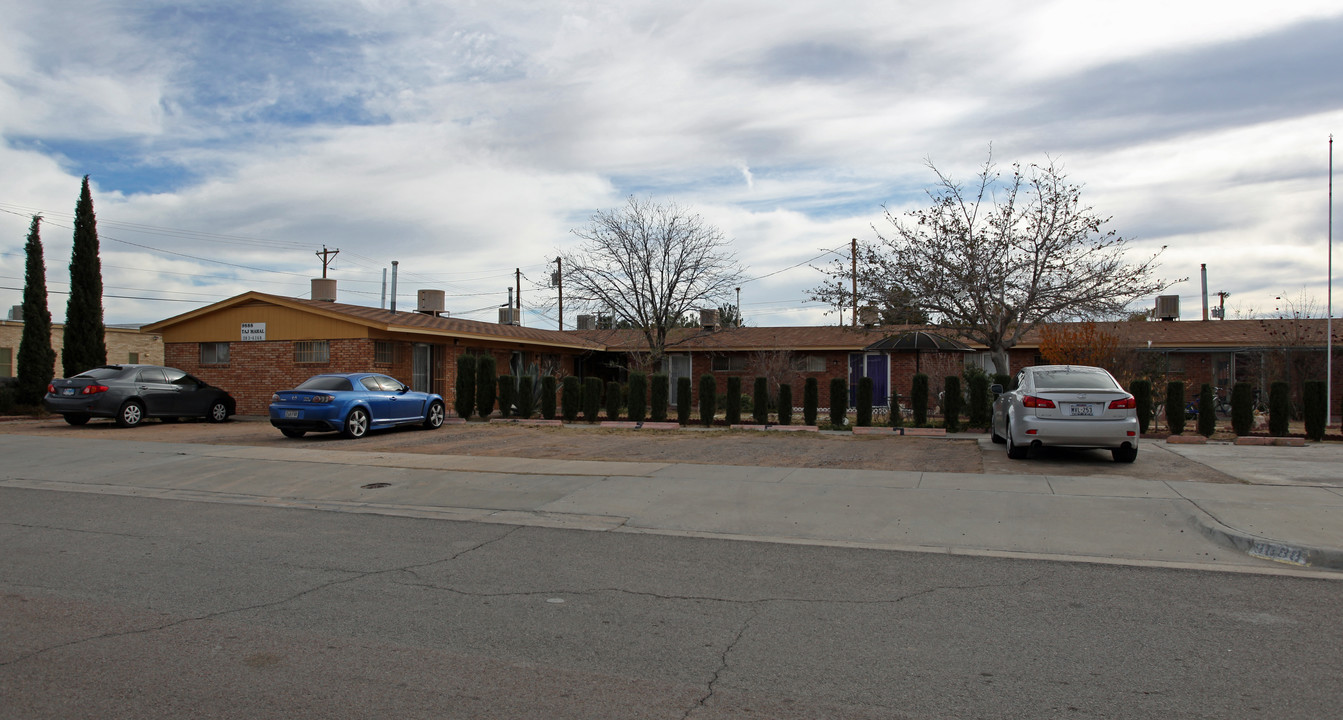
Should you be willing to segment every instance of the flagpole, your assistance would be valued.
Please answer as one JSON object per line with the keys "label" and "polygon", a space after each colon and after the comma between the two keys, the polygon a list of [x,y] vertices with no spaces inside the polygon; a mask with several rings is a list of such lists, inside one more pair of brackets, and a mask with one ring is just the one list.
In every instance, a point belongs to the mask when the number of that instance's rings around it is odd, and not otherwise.
{"label": "flagpole", "polygon": [[1330,133],[1329,141],[1328,224],[1328,234],[1327,238],[1328,250],[1327,311],[1326,350],[1326,429],[1332,422],[1332,405],[1333,401],[1332,386],[1333,369],[1332,358],[1333,337],[1332,332],[1332,212],[1333,208],[1332,195],[1332,186],[1333,172],[1332,153],[1333,137]]}

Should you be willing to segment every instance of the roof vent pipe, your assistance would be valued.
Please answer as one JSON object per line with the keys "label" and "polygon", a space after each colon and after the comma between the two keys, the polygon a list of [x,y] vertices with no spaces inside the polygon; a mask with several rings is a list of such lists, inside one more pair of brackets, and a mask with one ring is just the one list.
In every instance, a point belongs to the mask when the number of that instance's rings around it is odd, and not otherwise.
{"label": "roof vent pipe", "polygon": [[1202,320],[1206,322],[1209,318],[1209,301],[1206,264],[1201,264],[1202,310]]}
{"label": "roof vent pipe", "polygon": [[391,262],[392,266],[391,297],[390,302],[390,312],[396,314],[397,281],[398,261],[394,260]]}

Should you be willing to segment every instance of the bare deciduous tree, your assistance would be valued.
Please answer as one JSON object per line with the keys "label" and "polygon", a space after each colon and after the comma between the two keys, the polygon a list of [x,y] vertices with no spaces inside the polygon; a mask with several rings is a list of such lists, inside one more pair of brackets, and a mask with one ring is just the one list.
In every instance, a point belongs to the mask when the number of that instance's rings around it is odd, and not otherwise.
{"label": "bare deciduous tree", "polygon": [[[893,293],[901,293],[943,325],[989,347],[999,372],[1008,372],[1007,351],[1039,323],[1054,320],[1117,317],[1131,301],[1160,291],[1172,284],[1153,277],[1159,252],[1134,265],[1125,260],[1125,239],[1101,228],[1110,221],[1082,202],[1080,185],[1069,182],[1062,168],[1051,162],[1026,168],[1014,163],[1010,177],[1000,177],[990,156],[970,186],[963,186],[928,162],[939,183],[927,191],[932,205],[897,216],[887,209],[884,216],[894,230],[887,236],[874,226],[878,242],[859,246],[857,275],[859,299],[876,304]],[[837,260],[827,271],[831,278],[811,292],[813,298],[843,309],[853,301],[851,264]]]}
{"label": "bare deciduous tree", "polygon": [[584,243],[575,253],[563,255],[567,300],[598,312],[612,312],[619,326],[641,329],[648,344],[650,368],[660,363],[666,344],[668,328],[678,327],[682,319],[700,307],[716,307],[739,282],[742,272],[721,230],[673,203],[659,203],[631,196],[623,208],[595,213],[586,227],[572,231]]}

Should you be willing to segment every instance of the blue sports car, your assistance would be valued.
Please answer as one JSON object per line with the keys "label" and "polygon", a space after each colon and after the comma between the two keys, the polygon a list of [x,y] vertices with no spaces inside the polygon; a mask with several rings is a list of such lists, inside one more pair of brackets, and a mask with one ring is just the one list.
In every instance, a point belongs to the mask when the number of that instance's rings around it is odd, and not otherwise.
{"label": "blue sports car", "polygon": [[301,438],[308,432],[340,432],[350,438],[362,438],[369,430],[416,423],[429,430],[443,426],[445,415],[445,404],[441,395],[412,391],[408,386],[389,376],[373,373],[346,373],[314,375],[294,389],[279,391],[272,396],[269,412],[270,422],[289,438]]}

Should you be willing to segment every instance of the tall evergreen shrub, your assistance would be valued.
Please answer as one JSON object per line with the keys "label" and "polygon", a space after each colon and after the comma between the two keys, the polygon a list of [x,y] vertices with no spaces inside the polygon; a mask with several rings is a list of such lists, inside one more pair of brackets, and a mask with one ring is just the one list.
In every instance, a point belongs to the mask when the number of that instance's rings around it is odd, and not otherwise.
{"label": "tall evergreen shrub", "polygon": [[1303,382],[1303,411],[1306,437],[1315,442],[1324,439],[1327,403],[1326,396],[1326,382],[1318,380],[1311,380]]}
{"label": "tall evergreen shrub", "polygon": [[621,414],[622,398],[621,384],[617,381],[609,381],[606,385],[605,400],[606,416],[608,420],[613,421],[619,420]]}
{"label": "tall evergreen shrub", "polygon": [[819,403],[818,380],[813,377],[805,378],[804,387],[803,412],[804,425],[808,426],[816,426]]}
{"label": "tall evergreen shrub", "polygon": [[716,396],[717,390],[715,377],[711,374],[706,373],[701,376],[699,386],[699,400],[700,422],[705,426],[712,425],[716,412]]}
{"label": "tall evergreen shrub", "polygon": [[1139,421],[1140,433],[1147,433],[1153,416],[1152,385],[1150,380],[1141,379],[1132,381],[1129,388],[1135,399],[1137,420]]}
{"label": "tall evergreen shrub", "polygon": [[754,381],[753,394],[753,405],[752,409],[754,421],[758,424],[764,424],[768,423],[769,410],[769,399],[767,379],[763,377],[756,377]]}
{"label": "tall evergreen shrub", "polygon": [[847,418],[848,402],[848,383],[846,378],[831,378],[829,386],[829,420],[831,425],[836,428],[844,427],[844,422]]}
{"label": "tall evergreen shrub", "polygon": [[943,408],[944,414],[944,428],[950,433],[958,432],[960,428],[960,418],[962,401],[961,388],[961,378],[957,376],[946,376],[944,382]]}
{"label": "tall evergreen shrub", "polygon": [[603,386],[601,378],[589,377],[584,380],[583,391],[583,418],[585,422],[594,423],[598,421],[602,404]]}
{"label": "tall evergreen shrub", "polygon": [[870,427],[872,422],[872,405],[873,382],[871,377],[864,377],[859,379],[857,391],[856,419],[855,424],[860,427]]}
{"label": "tall evergreen shrub", "polygon": [[40,235],[40,215],[32,218],[25,248],[26,263],[22,313],[24,323],[16,359],[14,401],[22,405],[38,405],[42,400],[54,376],[56,354],[52,346],[52,321],[48,305],[44,258]]}
{"label": "tall evergreen shrub", "polygon": [[777,415],[779,425],[791,425],[793,416],[793,402],[791,384],[784,383],[779,386],[778,406]]}
{"label": "tall evergreen shrub", "polygon": [[911,390],[911,402],[914,426],[923,427],[927,425],[928,419],[929,379],[926,374],[918,373],[913,376]]}
{"label": "tall evergreen shrub", "polygon": [[504,418],[513,417],[518,399],[516,390],[517,387],[515,377],[506,374],[497,377],[496,382],[500,416]]}
{"label": "tall evergreen shrub", "polygon": [[650,404],[651,420],[655,422],[665,422],[667,417],[669,394],[669,375],[662,373],[656,373],[650,376],[650,390],[651,400]]}
{"label": "tall evergreen shrub", "polygon": [[682,426],[689,425],[691,420],[692,400],[692,384],[689,377],[679,377],[677,380],[677,401],[676,405],[677,421]]}
{"label": "tall evergreen shrub", "polygon": [[562,379],[561,400],[561,411],[564,422],[571,423],[576,422],[582,406],[582,399],[581,380],[575,376],[567,376]]}
{"label": "tall evergreen shrub", "polygon": [[535,380],[530,374],[520,375],[517,381],[517,388],[514,400],[516,408],[516,415],[522,419],[529,419],[535,414],[536,410]]}
{"label": "tall evergreen shrub", "polygon": [[102,299],[103,288],[96,221],[89,185],[88,175],[83,178],[80,197],[75,210],[72,256],[70,267],[70,294],[68,300],[61,358],[65,377],[69,377],[89,369],[106,364],[107,357]]}
{"label": "tall evergreen shrub", "polygon": [[726,391],[724,401],[725,422],[729,425],[736,425],[741,423],[741,402],[742,398],[741,385],[741,377],[731,376],[726,379]]}
{"label": "tall evergreen shrub", "polygon": [[[476,404],[475,411],[483,418],[487,418],[493,413],[496,400],[496,390],[498,380],[496,376],[496,360],[493,354],[487,353],[476,357]],[[503,414],[507,418],[507,411]]]}
{"label": "tall evergreen shrub", "polygon": [[1185,389],[1184,382],[1179,379],[1167,382],[1166,393],[1165,414],[1169,430],[1172,435],[1179,435],[1183,433],[1186,420],[1185,413]]}
{"label": "tall evergreen shrub", "polygon": [[1239,436],[1245,436],[1251,434],[1253,427],[1253,389],[1251,384],[1247,382],[1238,382],[1233,385],[1231,398],[1233,431]]}
{"label": "tall evergreen shrub", "polygon": [[456,364],[456,373],[454,401],[454,410],[460,418],[467,419],[472,415],[475,404],[476,394],[475,382],[476,374],[476,356],[468,354],[463,354],[458,356]]}
{"label": "tall evergreen shrub", "polygon": [[990,420],[992,398],[989,391],[990,381],[989,375],[981,370],[974,373],[970,373],[967,380],[969,400],[968,426],[975,428],[985,428],[989,426]]}
{"label": "tall evergreen shrub", "polygon": [[1198,432],[1205,437],[1211,437],[1216,431],[1216,419],[1213,388],[1211,384],[1203,383],[1200,388],[1198,405],[1199,411],[1197,422]]}
{"label": "tall evergreen shrub", "polygon": [[1290,396],[1288,383],[1283,381],[1277,381],[1270,384],[1269,425],[1270,435],[1277,437],[1285,436],[1289,433],[1290,411]]}
{"label": "tall evergreen shrub", "polygon": [[647,380],[647,374],[640,372],[631,372],[627,388],[628,398],[626,403],[629,420],[639,424],[645,420],[647,413],[647,399],[648,395]]}
{"label": "tall evergreen shrub", "polygon": [[544,420],[553,420],[556,416],[556,411],[557,379],[552,375],[545,375],[542,377],[541,414]]}

